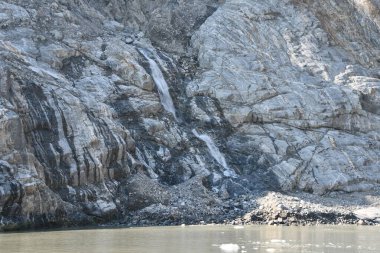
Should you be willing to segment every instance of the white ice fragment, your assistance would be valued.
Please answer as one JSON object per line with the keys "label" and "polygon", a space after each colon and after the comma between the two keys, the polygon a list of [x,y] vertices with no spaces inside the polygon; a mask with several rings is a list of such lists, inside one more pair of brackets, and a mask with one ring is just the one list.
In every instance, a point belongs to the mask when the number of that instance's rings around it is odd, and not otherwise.
{"label": "white ice fragment", "polygon": [[235,244],[231,244],[233,243],[229,244],[224,244],[220,245],[220,249],[224,252],[235,253],[233,252],[238,252],[240,248],[239,245]]}
{"label": "white ice fragment", "polygon": [[286,240],[276,239],[272,239],[271,242],[274,243],[286,243]]}

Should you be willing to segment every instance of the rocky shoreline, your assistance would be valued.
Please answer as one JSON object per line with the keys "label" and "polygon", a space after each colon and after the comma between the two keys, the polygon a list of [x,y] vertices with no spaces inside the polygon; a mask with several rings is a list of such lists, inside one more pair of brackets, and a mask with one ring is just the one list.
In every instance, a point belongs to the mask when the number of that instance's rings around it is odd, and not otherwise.
{"label": "rocky shoreline", "polygon": [[361,194],[362,199],[372,200],[365,205],[361,205],[360,201],[355,200],[356,196],[347,193],[341,194],[338,200],[339,204],[333,204],[337,199],[335,195],[325,197],[302,193],[292,193],[292,195],[276,192],[266,192],[259,195],[246,195],[226,201],[221,208],[217,207],[212,208],[207,211],[202,208],[197,210],[184,207],[180,208],[171,206],[165,206],[161,204],[155,204],[138,211],[129,213],[126,217],[109,222],[102,220],[62,224],[53,222],[46,226],[46,222],[40,223],[44,226],[36,226],[37,222],[31,223],[25,223],[19,222],[0,226],[0,231],[4,232],[46,229],[52,229],[95,228],[145,227],[155,226],[221,225],[244,226],[254,225],[297,226],[340,225],[380,226],[380,211],[379,204],[380,199],[376,195],[376,191],[371,194]]}
{"label": "rocky shoreline", "polygon": [[[240,198],[228,201],[224,207],[225,212],[214,215],[197,213],[193,214],[189,214],[186,210],[179,210],[176,208],[166,208],[162,206],[151,207],[133,214],[120,223],[116,223],[116,225],[132,227],[139,226],[161,226],[184,225],[209,225],[213,224],[226,225],[277,225],[294,226],[317,225],[380,225],[380,212],[376,215],[371,215],[371,211],[376,210],[380,211],[378,204],[379,199],[365,206],[356,206],[361,203],[351,198],[357,197],[350,194],[341,194],[339,204],[332,203],[338,199],[335,196],[323,197],[302,193],[289,195],[273,192],[266,192],[264,197],[255,196],[257,199],[254,201],[250,201],[254,196],[240,196]],[[363,195],[362,198],[369,198],[370,195]],[[157,213],[166,214],[163,216],[157,215]]]}

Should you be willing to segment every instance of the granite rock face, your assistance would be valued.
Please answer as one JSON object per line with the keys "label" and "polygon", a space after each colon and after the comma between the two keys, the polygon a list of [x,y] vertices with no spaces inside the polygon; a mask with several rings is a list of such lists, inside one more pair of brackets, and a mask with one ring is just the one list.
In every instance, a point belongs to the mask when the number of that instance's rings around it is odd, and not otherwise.
{"label": "granite rock face", "polygon": [[353,191],[369,189],[379,182],[379,146],[380,120],[378,111],[379,67],[379,26],[376,18],[371,18],[378,9],[378,1],[330,1],[325,5],[315,1],[267,1],[263,4],[256,1],[227,1],[216,13],[205,22],[192,38],[192,43],[197,53],[202,73],[186,88],[189,96],[208,96],[218,100],[227,120],[234,128],[234,133],[228,137],[227,144],[230,152],[245,157],[254,164],[263,164],[276,175],[282,188],[289,190],[296,188],[319,193],[336,190]]}
{"label": "granite rock face", "polygon": [[[380,182],[380,25],[378,0],[280,1],[225,0],[151,1],[120,0],[102,1],[87,0],[33,1],[0,1],[0,227],[28,227],[74,225],[114,220],[140,214],[175,213],[180,217],[194,212],[194,220],[206,215],[216,215],[226,212],[225,200],[269,190],[304,191],[321,194],[337,191],[353,192],[370,190]],[[140,50],[144,50],[160,67],[174,102],[176,117],[163,108],[152,74],[151,66]],[[236,176],[222,174],[224,168],[214,159],[207,146],[192,133],[193,128],[210,136],[226,159],[228,166],[236,172]]]}

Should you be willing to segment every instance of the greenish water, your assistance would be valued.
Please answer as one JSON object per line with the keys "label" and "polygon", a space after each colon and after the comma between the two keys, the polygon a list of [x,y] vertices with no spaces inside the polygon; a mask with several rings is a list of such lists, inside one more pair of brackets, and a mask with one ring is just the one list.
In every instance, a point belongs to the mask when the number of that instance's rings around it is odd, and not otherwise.
{"label": "greenish water", "polygon": [[101,253],[154,252],[158,253],[215,252],[238,252],[242,253],[249,252],[280,252],[287,253],[308,252],[319,253],[340,252],[344,253],[359,252],[380,252],[380,227],[344,226],[283,227],[265,226],[252,226],[240,227],[218,226],[189,226],[184,227],[160,227],[113,229],[81,230],[21,233],[0,234],[0,253],[7,253],[19,252],[26,253]]}

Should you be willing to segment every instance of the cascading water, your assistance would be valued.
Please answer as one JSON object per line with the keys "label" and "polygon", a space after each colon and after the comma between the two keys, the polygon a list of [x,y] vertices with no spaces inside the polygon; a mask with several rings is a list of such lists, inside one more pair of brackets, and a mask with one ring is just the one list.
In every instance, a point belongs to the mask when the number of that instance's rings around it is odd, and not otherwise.
{"label": "cascading water", "polygon": [[172,98],[171,97],[169,91],[168,85],[164,78],[163,74],[160,69],[156,62],[148,56],[148,54],[143,50],[145,49],[139,49],[139,52],[148,60],[150,67],[151,71],[151,75],[155,83],[159,93],[161,103],[166,111],[170,112],[176,119],[176,114],[175,109]]}
{"label": "cascading water", "polygon": [[219,150],[212,139],[208,135],[204,134],[200,134],[194,129],[193,128],[192,132],[197,138],[205,142],[208,148],[210,153],[215,160],[225,169],[223,173],[225,177],[235,177],[236,173],[230,168],[229,167],[226,161],[224,156]]}

